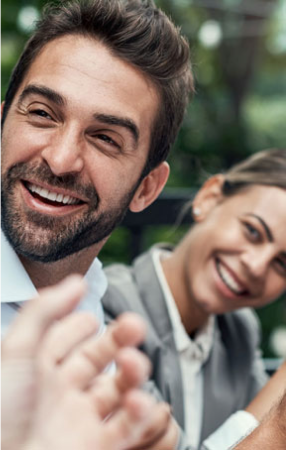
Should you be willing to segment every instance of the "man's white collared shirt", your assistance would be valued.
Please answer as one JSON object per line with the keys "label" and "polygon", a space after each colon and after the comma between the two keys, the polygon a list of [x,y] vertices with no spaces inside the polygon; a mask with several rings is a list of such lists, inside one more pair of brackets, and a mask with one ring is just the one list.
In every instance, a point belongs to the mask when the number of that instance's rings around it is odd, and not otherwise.
{"label": "man's white collared shirt", "polygon": [[[17,313],[17,309],[12,305],[16,303],[21,306],[27,301],[33,298],[37,295],[37,291],[30,278],[23,266],[18,256],[8,242],[1,230],[1,332],[2,336],[5,334],[13,319]],[[101,262],[96,257],[85,276],[88,286],[88,292],[76,309],[93,313],[97,318],[99,324],[98,335],[104,331],[104,317],[101,299],[104,294],[107,287],[107,280],[103,271]]]}

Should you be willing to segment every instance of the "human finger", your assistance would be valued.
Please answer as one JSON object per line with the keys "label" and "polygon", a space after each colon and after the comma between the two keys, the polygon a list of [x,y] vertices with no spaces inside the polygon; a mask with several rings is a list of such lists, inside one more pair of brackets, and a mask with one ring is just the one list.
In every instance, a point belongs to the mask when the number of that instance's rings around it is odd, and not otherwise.
{"label": "human finger", "polygon": [[142,440],[140,444],[128,449],[129,450],[173,450],[177,448],[179,437],[179,433],[180,433],[178,425],[174,419],[172,418],[168,423],[167,427],[164,433],[162,433],[160,437],[158,434],[157,438],[153,438],[153,440],[146,440],[145,442]]}
{"label": "human finger", "polygon": [[154,400],[151,396],[141,391],[136,390],[128,392],[126,395],[120,408],[104,423],[106,440],[105,442],[107,450],[115,450],[115,442],[116,444],[116,450],[119,450],[129,448],[139,441],[141,436],[149,426],[149,423],[152,417],[152,413],[153,409],[156,405]]}
{"label": "human finger", "polygon": [[151,363],[148,357],[142,352],[135,348],[129,347],[124,347],[118,351],[115,359],[118,369],[116,377],[118,387],[122,393],[131,387],[129,386],[138,386],[143,384],[148,378],[150,374],[151,370]]}
{"label": "human finger", "polygon": [[26,358],[33,357],[43,336],[52,323],[70,313],[79,302],[85,291],[85,284],[82,278],[77,275],[73,275],[53,287],[42,290],[38,297],[28,303],[20,312],[11,326],[2,344],[2,357],[17,358]]}
{"label": "human finger", "polygon": [[104,418],[110,414],[122,401],[122,397],[126,391],[139,386],[147,379],[150,373],[151,364],[147,357],[142,353],[135,349],[131,348],[124,348],[119,350],[119,353],[116,359],[117,365],[117,373],[113,376],[106,374],[102,374],[97,377],[89,391],[92,398],[92,402],[96,405],[97,410],[101,418]]}
{"label": "human finger", "polygon": [[38,388],[35,371],[35,367],[33,363],[33,359],[27,359],[21,360],[17,359],[1,361],[1,449],[20,449],[22,440],[30,426],[31,416],[35,408],[37,388]]}
{"label": "human finger", "polygon": [[[137,443],[132,446],[132,450],[142,450],[151,448],[157,449],[157,445],[169,432],[169,427],[172,419],[170,405],[162,402],[154,405],[152,411],[152,418],[146,426]],[[157,450],[166,450],[170,447],[163,448],[165,447],[161,447]],[[167,442],[167,439],[164,441]]]}
{"label": "human finger", "polygon": [[104,370],[108,364],[114,360],[119,349],[126,346],[134,346],[139,344],[144,338],[146,328],[144,320],[136,314],[132,313],[126,313],[121,316],[109,326],[107,328],[105,333],[96,339],[90,339],[86,342],[65,361],[62,365],[62,375],[66,378],[67,382],[71,382],[75,386],[79,388],[86,388],[96,376]]}
{"label": "human finger", "polygon": [[50,364],[59,365],[66,358],[83,342],[95,334],[95,333],[98,328],[98,322],[95,316],[89,313],[83,312],[78,312],[69,315],[60,321],[55,323],[44,338],[41,350],[41,358]]}

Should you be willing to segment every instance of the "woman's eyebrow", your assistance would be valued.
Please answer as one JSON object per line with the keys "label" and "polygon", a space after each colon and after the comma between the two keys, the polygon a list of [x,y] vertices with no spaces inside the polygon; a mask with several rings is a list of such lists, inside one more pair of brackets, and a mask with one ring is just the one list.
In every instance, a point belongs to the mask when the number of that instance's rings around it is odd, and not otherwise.
{"label": "woman's eyebrow", "polygon": [[248,216],[250,216],[254,217],[260,222],[264,229],[266,234],[269,241],[270,242],[274,242],[274,239],[270,229],[264,220],[259,216],[255,214],[251,213],[248,214]]}

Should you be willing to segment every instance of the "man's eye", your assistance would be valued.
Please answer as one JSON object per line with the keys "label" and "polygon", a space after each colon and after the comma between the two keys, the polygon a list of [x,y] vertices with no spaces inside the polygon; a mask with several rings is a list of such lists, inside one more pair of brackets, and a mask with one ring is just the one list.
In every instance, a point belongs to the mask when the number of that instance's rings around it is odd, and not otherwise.
{"label": "man's eye", "polygon": [[112,139],[108,136],[104,134],[98,134],[96,137],[105,142],[109,144],[114,146],[119,147],[117,143]]}
{"label": "man's eye", "polygon": [[46,112],[45,110],[39,109],[33,109],[35,110],[30,110],[29,113],[33,115],[37,116],[51,120],[52,120],[52,119],[51,115]]}
{"label": "man's eye", "polygon": [[96,133],[98,134],[94,134],[92,137],[95,142],[97,146],[101,147],[103,151],[107,149],[110,150],[111,147],[113,147],[113,149],[120,152],[121,150],[121,145],[116,141],[108,135],[107,135],[103,133]]}

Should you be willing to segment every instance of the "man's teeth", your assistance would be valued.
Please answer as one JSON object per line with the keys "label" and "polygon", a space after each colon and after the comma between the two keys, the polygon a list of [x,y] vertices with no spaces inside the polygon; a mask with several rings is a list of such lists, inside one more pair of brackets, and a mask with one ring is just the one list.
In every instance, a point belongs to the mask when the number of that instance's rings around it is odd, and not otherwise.
{"label": "man's teeth", "polygon": [[73,197],[68,195],[58,194],[36,185],[28,183],[28,189],[32,192],[38,194],[39,196],[49,200],[69,205],[77,204],[80,203],[79,200]]}
{"label": "man's teeth", "polygon": [[222,279],[229,289],[236,294],[239,295],[243,294],[245,292],[232,276],[228,270],[218,261],[216,263],[217,269]]}

